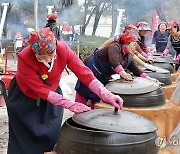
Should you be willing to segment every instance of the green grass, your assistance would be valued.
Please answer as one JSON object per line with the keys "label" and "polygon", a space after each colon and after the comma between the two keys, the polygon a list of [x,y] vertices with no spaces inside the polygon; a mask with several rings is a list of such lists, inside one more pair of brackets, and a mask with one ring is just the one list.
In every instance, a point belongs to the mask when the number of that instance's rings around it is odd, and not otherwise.
{"label": "green grass", "polygon": [[77,36],[77,40],[85,42],[87,42],[91,43],[92,42],[100,44],[104,43],[108,38],[103,37],[91,36]]}
{"label": "green grass", "polygon": [[[86,59],[89,55],[93,54],[94,50],[97,48],[109,38],[98,37],[96,36],[79,36],[78,35],[77,40],[80,41],[79,49],[79,53],[80,57],[82,60]],[[69,47],[77,53],[78,48],[77,44],[74,44]]]}

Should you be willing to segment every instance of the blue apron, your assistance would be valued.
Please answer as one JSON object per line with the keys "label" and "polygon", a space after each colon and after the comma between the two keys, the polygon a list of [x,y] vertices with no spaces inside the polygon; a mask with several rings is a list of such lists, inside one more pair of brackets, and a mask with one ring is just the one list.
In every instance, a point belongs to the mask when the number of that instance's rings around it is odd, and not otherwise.
{"label": "blue apron", "polygon": [[[104,85],[107,85],[105,84],[109,83],[109,79],[111,78],[111,75],[116,73],[108,61],[106,62],[103,61],[98,58],[98,53],[102,50],[96,50],[92,56],[88,58],[85,62],[85,65],[90,68],[96,78]],[[78,80],[76,84],[75,89],[80,95],[89,100],[96,101],[100,101],[101,99],[95,94],[85,85],[79,80]],[[125,64],[125,69],[127,69],[132,60],[130,57],[131,56],[128,56],[126,66]]]}

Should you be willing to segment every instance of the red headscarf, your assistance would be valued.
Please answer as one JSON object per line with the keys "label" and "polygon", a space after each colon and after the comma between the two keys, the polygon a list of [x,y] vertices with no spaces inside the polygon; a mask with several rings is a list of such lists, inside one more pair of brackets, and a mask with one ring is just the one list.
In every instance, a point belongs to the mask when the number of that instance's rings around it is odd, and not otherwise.
{"label": "red headscarf", "polygon": [[37,30],[39,31],[34,31],[30,34],[29,39],[30,40],[28,40],[31,47],[35,54],[41,55],[45,54],[49,54],[53,52],[55,50],[56,46],[56,39],[53,32],[49,29],[49,27],[45,28],[44,28]]}
{"label": "red headscarf", "polygon": [[132,30],[137,31],[137,27],[131,24],[127,24],[125,27],[124,31]]}
{"label": "red headscarf", "polygon": [[168,21],[167,28],[168,29],[170,29],[174,27],[178,27],[180,25],[175,21],[170,21],[169,23]]}
{"label": "red headscarf", "polygon": [[117,41],[120,45],[121,42],[122,44],[134,42],[138,41],[136,36],[132,33],[127,31],[127,32],[120,34]]}
{"label": "red headscarf", "polygon": [[140,39],[140,36],[139,36],[137,27],[132,24],[127,24],[124,29],[124,32],[128,31],[132,33],[139,39]]}
{"label": "red headscarf", "polygon": [[54,20],[57,18],[57,14],[53,13],[51,15],[50,13],[47,17],[47,21]]}

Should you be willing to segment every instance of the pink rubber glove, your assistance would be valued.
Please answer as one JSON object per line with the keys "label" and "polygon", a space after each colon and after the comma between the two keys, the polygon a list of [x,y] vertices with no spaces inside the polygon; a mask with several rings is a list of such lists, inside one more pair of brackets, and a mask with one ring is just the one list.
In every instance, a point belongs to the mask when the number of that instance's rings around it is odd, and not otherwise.
{"label": "pink rubber glove", "polygon": [[178,55],[175,60],[177,61],[175,62],[180,62],[180,54],[178,54]]}
{"label": "pink rubber glove", "polygon": [[163,53],[164,54],[162,54],[159,56],[163,58],[166,57],[170,52],[170,50],[169,49],[165,49]]}
{"label": "pink rubber glove", "polygon": [[115,68],[115,72],[118,74],[122,71],[124,70],[122,66],[120,65],[119,65]]}
{"label": "pink rubber glove", "polygon": [[145,78],[148,76],[146,73],[142,73],[140,76],[140,77]]}
{"label": "pink rubber glove", "polygon": [[123,100],[120,96],[112,94],[109,90],[107,90],[101,82],[96,79],[95,79],[92,81],[91,82],[88,87],[89,87],[90,90],[96,94],[103,100],[108,103],[113,105],[114,106],[119,109],[122,109],[123,105]]}
{"label": "pink rubber glove", "polygon": [[156,50],[156,45],[154,44],[152,44],[151,49],[154,53]]}
{"label": "pink rubber glove", "polygon": [[91,108],[81,103],[71,101],[63,97],[61,97],[63,96],[55,92],[51,91],[50,91],[47,99],[49,102],[55,105],[59,105],[64,107],[64,108],[68,109],[73,112],[76,113],[80,113],[84,112],[92,110],[91,109]]}
{"label": "pink rubber glove", "polygon": [[148,58],[148,55],[144,52],[143,52],[140,54],[146,58]]}

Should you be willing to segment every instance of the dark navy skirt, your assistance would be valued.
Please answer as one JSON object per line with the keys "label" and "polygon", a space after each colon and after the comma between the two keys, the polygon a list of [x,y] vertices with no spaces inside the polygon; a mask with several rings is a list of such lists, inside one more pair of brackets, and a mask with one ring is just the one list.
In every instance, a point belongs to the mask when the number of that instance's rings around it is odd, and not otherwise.
{"label": "dark navy skirt", "polygon": [[[56,143],[61,126],[62,119],[63,115],[63,107],[54,105],[45,100],[41,100],[39,106],[37,104],[37,100],[32,99],[23,94],[18,85],[15,77],[11,82],[10,87],[8,93],[7,108],[9,119],[9,137],[8,150],[8,154],[42,154],[45,152],[53,150],[53,147]],[[60,87],[59,86],[55,92],[62,94]]]}

